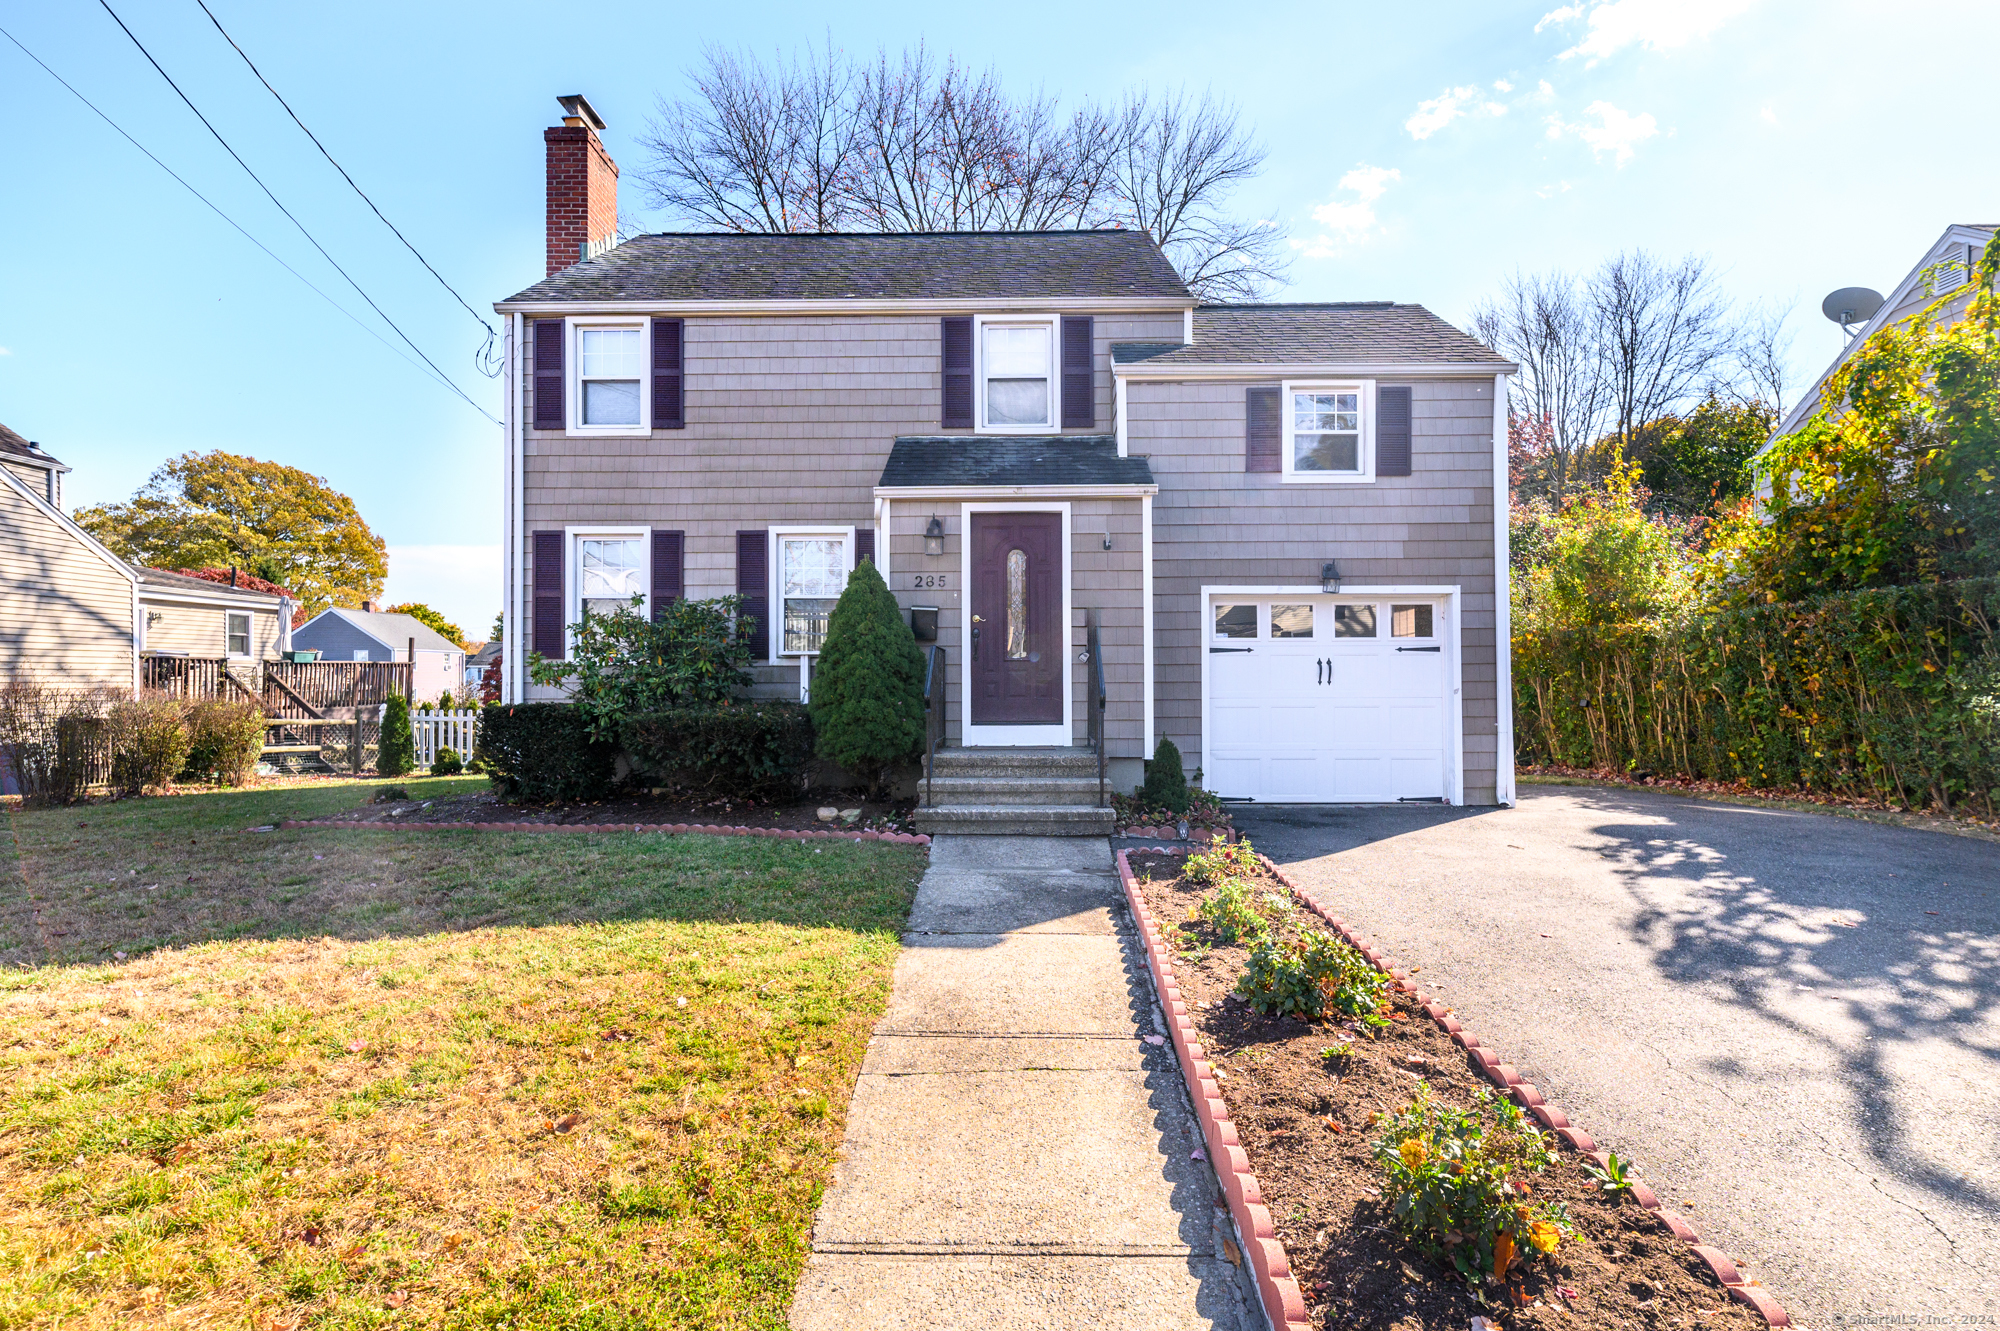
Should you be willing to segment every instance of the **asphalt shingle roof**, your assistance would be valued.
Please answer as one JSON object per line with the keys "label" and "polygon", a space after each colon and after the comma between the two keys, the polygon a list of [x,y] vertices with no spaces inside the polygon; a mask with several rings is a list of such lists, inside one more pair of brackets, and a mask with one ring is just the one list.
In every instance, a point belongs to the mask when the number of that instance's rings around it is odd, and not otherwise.
{"label": "asphalt shingle roof", "polygon": [[0,424],[0,452],[61,466],[57,459],[43,451],[29,448],[31,442],[4,424]]}
{"label": "asphalt shingle roof", "polygon": [[225,579],[220,581],[183,572],[146,567],[136,569],[141,585],[197,591],[204,593],[219,593],[253,598],[259,603],[271,601],[289,594],[274,584],[265,583],[261,586],[240,585],[232,588]]}
{"label": "asphalt shingle roof", "polygon": [[1006,437],[954,436],[897,438],[877,485],[884,487],[987,486],[1078,486],[1151,485],[1156,482],[1144,457],[1118,457],[1115,435]]}
{"label": "asphalt shingle roof", "polygon": [[509,302],[847,299],[1188,298],[1187,288],[1156,245],[1143,232],[1118,230],[1032,232],[763,234],[673,233],[634,237],[594,259],[574,265],[516,294]]}
{"label": "asphalt shingle roof", "polygon": [[1499,371],[1511,364],[1483,344],[1420,306],[1381,301],[1329,304],[1203,305],[1194,312],[1194,344],[1120,343],[1112,346],[1115,364],[1180,365],[1376,363],[1451,363]]}
{"label": "asphalt shingle roof", "polygon": [[399,613],[373,612],[334,606],[295,631],[295,639],[321,617],[329,615],[342,618],[390,648],[405,647],[408,639],[415,638],[418,650],[463,652],[463,645],[445,637],[411,615]]}

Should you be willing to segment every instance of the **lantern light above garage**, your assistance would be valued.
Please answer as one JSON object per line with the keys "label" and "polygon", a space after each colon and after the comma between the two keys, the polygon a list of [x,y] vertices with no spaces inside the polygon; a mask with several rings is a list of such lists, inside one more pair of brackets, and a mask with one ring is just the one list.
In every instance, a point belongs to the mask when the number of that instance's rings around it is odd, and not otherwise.
{"label": "lantern light above garage", "polygon": [[1329,560],[1322,564],[1320,577],[1323,591],[1330,594],[1339,592],[1341,584],[1341,576],[1338,568],[1337,561]]}

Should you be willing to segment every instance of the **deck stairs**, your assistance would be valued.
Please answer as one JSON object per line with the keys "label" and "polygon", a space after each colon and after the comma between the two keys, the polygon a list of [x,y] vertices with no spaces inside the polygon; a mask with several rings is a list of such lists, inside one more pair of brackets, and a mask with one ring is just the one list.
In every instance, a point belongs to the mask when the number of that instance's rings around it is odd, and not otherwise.
{"label": "deck stairs", "polygon": [[928,778],[920,782],[915,824],[925,834],[1108,836],[1114,828],[1114,812],[1100,794],[1098,755],[1089,747],[1050,746],[1006,748],[938,748]]}

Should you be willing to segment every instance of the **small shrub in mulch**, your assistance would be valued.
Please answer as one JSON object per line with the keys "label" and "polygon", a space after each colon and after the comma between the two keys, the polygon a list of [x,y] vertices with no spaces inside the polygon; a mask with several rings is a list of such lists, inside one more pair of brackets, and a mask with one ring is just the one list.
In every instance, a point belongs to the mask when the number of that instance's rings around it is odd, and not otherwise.
{"label": "small shrub in mulch", "polygon": [[[1373,1331],[1464,1331],[1478,1315],[1509,1331],[1611,1326],[1761,1329],[1763,1320],[1731,1298],[1695,1256],[1623,1192],[1603,1188],[1584,1158],[1558,1145],[1497,1095],[1444,1033],[1346,944],[1327,935],[1263,866],[1196,864],[1197,884],[1184,875],[1189,856],[1134,851],[1140,892],[1157,920],[1185,922],[1165,929],[1183,995],[1316,1326]],[[1250,904],[1262,927],[1230,927],[1210,902],[1227,891]]]}

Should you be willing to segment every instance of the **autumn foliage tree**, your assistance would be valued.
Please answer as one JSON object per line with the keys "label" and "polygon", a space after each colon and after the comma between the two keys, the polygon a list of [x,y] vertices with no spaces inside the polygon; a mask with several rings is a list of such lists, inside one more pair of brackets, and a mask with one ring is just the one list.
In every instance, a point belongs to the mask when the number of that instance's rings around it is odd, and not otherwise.
{"label": "autumn foliage tree", "polygon": [[293,467],[216,450],[206,454],[187,453],[162,465],[129,501],[78,509],[74,518],[117,555],[148,566],[179,570],[232,565],[289,588],[299,600],[298,622],[331,605],[352,605],[379,596],[387,571],[385,542],[364,523],[354,502],[322,478]]}
{"label": "autumn foliage tree", "polygon": [[462,630],[436,610],[422,603],[404,602],[387,607],[387,613],[409,615],[449,640],[464,647],[467,641]]}

